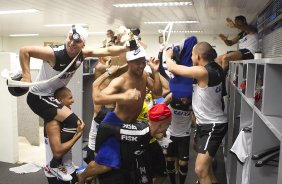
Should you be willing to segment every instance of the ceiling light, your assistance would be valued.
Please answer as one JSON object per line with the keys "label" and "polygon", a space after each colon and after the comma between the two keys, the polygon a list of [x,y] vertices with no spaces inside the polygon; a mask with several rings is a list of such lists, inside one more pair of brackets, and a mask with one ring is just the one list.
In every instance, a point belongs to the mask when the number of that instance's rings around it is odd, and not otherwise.
{"label": "ceiling light", "polygon": [[190,6],[194,4],[191,2],[159,2],[157,3],[135,3],[119,4],[113,4],[114,7],[118,8],[122,8],[139,7],[153,7],[170,6]]}
{"label": "ceiling light", "polygon": [[[200,33],[204,31],[198,30],[172,30],[171,33]],[[159,33],[163,33],[163,30],[158,30]],[[166,32],[168,32],[167,30]]]}
{"label": "ceiling light", "polygon": [[[70,27],[74,24],[45,24],[47,25],[43,25],[46,27]],[[83,27],[87,27],[87,24],[80,23],[82,24],[79,23],[75,25],[81,25]]]}
{"label": "ceiling light", "polygon": [[34,13],[39,12],[39,10],[33,9],[26,9],[24,10],[2,10],[0,11],[0,15],[17,14],[24,13]]}
{"label": "ceiling light", "polygon": [[39,34],[11,34],[8,36],[13,37],[28,37],[35,36],[39,36]]}
{"label": "ceiling light", "polygon": [[199,21],[148,21],[143,23],[148,24],[166,24],[170,23],[179,24],[188,24],[195,23],[199,23]]}

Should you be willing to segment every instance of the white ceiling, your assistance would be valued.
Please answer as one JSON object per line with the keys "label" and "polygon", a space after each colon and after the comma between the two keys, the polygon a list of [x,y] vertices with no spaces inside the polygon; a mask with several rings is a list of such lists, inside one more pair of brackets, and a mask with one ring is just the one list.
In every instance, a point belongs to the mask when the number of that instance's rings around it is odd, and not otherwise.
{"label": "white ceiling", "polygon": [[[8,36],[9,34],[26,33],[38,33],[42,36],[63,36],[69,28],[52,28],[44,27],[45,24],[78,23],[83,23],[88,24],[89,31],[105,31],[110,28],[114,29],[121,25],[129,27],[141,27],[141,34],[150,34],[154,33],[158,34],[158,29],[164,29],[165,25],[154,25],[144,24],[144,21],[163,21],[186,20],[198,20],[200,23],[192,24],[175,24],[173,30],[202,30],[202,34],[234,33],[238,31],[225,27],[225,18],[229,17],[233,18],[237,15],[245,15],[249,21],[254,19],[258,13],[265,7],[269,0],[193,0],[193,6],[173,7],[166,7],[126,8],[116,8],[111,4],[122,3],[149,2],[165,2],[158,0],[135,1],[131,0],[0,0],[1,5],[0,10],[19,9],[36,9],[41,12],[36,13],[8,15],[0,15],[0,36]],[[176,0],[164,0],[167,1],[178,1]]]}

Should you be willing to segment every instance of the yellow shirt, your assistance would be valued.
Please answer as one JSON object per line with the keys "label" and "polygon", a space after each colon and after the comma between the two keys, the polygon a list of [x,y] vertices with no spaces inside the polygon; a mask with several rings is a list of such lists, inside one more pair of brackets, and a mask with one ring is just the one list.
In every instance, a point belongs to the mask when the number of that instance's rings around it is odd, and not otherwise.
{"label": "yellow shirt", "polygon": [[[143,104],[143,106],[142,110],[137,119],[139,121],[149,121],[148,114],[148,109],[149,111],[148,106],[148,105],[145,101]],[[156,141],[157,139],[153,137],[152,137],[149,143],[151,144],[152,143]]]}
{"label": "yellow shirt", "polygon": [[143,106],[142,110],[137,119],[139,121],[148,121],[149,120],[148,116],[148,112],[149,108],[148,110],[148,105],[145,101],[143,104]]}

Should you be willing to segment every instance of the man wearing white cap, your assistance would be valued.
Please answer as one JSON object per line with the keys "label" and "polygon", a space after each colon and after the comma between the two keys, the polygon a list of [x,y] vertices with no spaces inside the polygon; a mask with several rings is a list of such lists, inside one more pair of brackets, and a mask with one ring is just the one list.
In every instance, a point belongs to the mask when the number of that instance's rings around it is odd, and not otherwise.
{"label": "man wearing white cap", "polygon": [[[78,130],[84,127],[84,123],[68,108],[59,103],[55,99],[53,96],[56,89],[66,86],[78,68],[86,57],[97,57],[113,55],[118,55],[129,50],[128,46],[114,46],[106,48],[101,48],[90,50],[84,48],[88,35],[87,31],[81,25],[72,25],[66,39],[66,43],[61,45],[41,47],[39,46],[27,46],[20,49],[19,56],[22,69],[22,81],[31,82],[30,67],[30,58],[32,57],[43,60],[43,64],[35,81],[49,80],[48,82],[34,85],[30,89],[27,98],[27,102],[31,109],[44,120],[48,136],[46,142],[51,148],[53,154],[50,158],[53,156],[60,159],[66,152],[68,152],[80,136],[75,136]],[[53,173],[53,177],[49,172],[45,172],[48,179],[49,183],[56,183],[56,178],[60,180],[68,180],[71,178],[62,174],[65,174],[58,169],[55,172],[55,178]],[[69,159],[69,163],[62,163],[69,166],[65,168],[67,173],[72,174],[75,170]],[[64,74],[52,80],[48,79],[52,78],[62,72],[73,61],[74,61]],[[61,131],[59,127],[60,123],[64,124],[65,128]],[[55,171],[49,167],[48,170]],[[50,161],[48,155],[47,162]]]}
{"label": "man wearing white cap", "polygon": [[[101,79],[94,82],[94,100],[95,104],[105,105],[110,104],[116,104],[114,112],[108,113],[98,128],[95,151],[98,153],[95,159],[95,163],[113,168],[121,168],[110,171],[106,174],[98,175],[100,184],[111,183],[129,183],[127,184],[136,183],[150,183],[150,178],[145,177],[147,173],[146,168],[136,168],[137,166],[132,168],[136,163],[137,156],[133,153],[139,153],[142,155],[143,151],[132,151],[140,148],[140,143],[134,141],[138,138],[135,136],[122,135],[121,141],[113,137],[108,137],[105,142],[98,139],[104,136],[101,136],[101,126],[124,126],[129,129],[133,127],[125,125],[135,123],[142,109],[146,93],[146,86],[156,94],[161,96],[162,92],[162,88],[158,72],[159,62],[158,60],[152,57],[149,60],[149,66],[151,67],[153,80],[144,70],[146,63],[146,55],[145,51],[141,46],[137,49],[126,53],[126,58],[128,62],[128,71],[120,76],[112,80],[108,86],[102,90],[100,90],[100,86],[109,75],[113,75],[110,67],[100,78]],[[120,163],[113,159],[121,157],[121,167],[115,163]],[[143,162],[139,162],[138,166],[145,164]]]}

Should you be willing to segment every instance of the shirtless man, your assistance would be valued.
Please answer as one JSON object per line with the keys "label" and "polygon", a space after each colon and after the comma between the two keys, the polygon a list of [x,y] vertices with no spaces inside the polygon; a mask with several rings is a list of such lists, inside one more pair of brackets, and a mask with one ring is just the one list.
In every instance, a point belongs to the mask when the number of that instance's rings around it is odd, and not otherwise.
{"label": "shirtless man", "polygon": [[[105,89],[101,90],[99,87],[108,76],[112,74],[111,68],[103,75],[105,76],[94,82],[94,94],[95,104],[105,105],[110,104],[115,104],[115,111],[107,114],[100,126],[104,124],[111,125],[118,125],[130,128],[127,124],[135,123],[138,116],[142,109],[146,93],[146,86],[153,92],[158,95],[162,95],[162,86],[158,71],[159,61],[154,58],[150,58],[149,63],[148,63],[152,71],[152,78],[150,78],[144,70],[146,64],[146,60],[145,58],[146,54],[143,48],[141,46],[136,50],[125,53],[128,63],[128,71],[122,75],[112,80],[110,84]],[[141,159],[144,147],[144,146],[134,141],[139,138],[135,136],[121,135],[122,142],[112,137],[103,142],[99,141],[99,132],[102,129],[99,127],[98,129],[96,145],[96,152],[104,157],[97,156],[94,163],[107,166],[115,169],[99,176],[99,180],[101,184],[104,183],[150,183],[150,178],[147,176],[145,163]],[[115,165],[115,159],[121,159],[121,169],[119,165]],[[116,148],[111,150],[109,155],[109,150],[105,151],[107,143],[109,148]],[[139,168],[132,168],[132,166],[136,166],[134,161],[138,161]],[[145,129],[144,124],[140,123],[140,127],[135,127],[138,128]],[[102,154],[102,150],[108,153],[108,157]],[[134,152],[141,154],[135,156]],[[128,141],[127,143],[123,143],[123,141]],[[141,172],[136,172],[140,170]]]}

